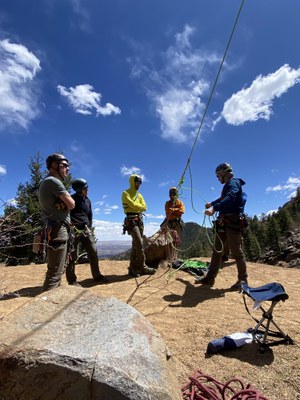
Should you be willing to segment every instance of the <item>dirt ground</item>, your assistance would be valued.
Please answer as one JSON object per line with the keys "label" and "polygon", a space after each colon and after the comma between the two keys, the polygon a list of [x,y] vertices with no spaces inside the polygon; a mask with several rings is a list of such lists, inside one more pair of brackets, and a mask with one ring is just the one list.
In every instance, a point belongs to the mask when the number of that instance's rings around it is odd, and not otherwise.
{"label": "dirt ground", "polygon": [[[196,284],[193,276],[186,272],[160,267],[155,275],[131,278],[127,274],[128,263],[124,261],[109,261],[103,260],[101,264],[102,273],[110,279],[110,283],[105,285],[94,285],[88,265],[77,265],[78,281],[86,288],[101,296],[114,296],[139,310],[162,335],[175,360],[180,384],[185,385],[196,368],[222,382],[234,377],[239,377],[245,384],[250,383],[270,400],[300,400],[300,351],[299,312],[300,270],[248,263],[249,285],[255,287],[271,282],[278,282],[282,284],[289,296],[288,300],[277,305],[274,311],[274,319],[281,328],[286,333],[295,341],[295,345],[281,345],[270,348],[263,355],[255,343],[244,346],[238,349],[211,356],[205,355],[208,341],[236,332],[242,332],[256,325],[246,312],[241,294],[228,288],[236,281],[236,268],[233,262],[227,262],[219,274],[213,288]],[[0,329],[1,320],[18,308],[31,301],[40,291],[47,265],[35,265],[11,267],[0,266]],[[261,316],[261,311],[253,313],[258,320]],[[65,277],[62,284],[66,285]]]}

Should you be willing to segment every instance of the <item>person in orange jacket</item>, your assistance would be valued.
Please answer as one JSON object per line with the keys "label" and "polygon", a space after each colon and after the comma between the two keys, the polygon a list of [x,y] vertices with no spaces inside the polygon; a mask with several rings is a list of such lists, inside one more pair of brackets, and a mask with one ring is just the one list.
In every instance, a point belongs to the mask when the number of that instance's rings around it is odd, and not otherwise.
{"label": "person in orange jacket", "polygon": [[183,227],[182,215],[183,215],[185,211],[185,207],[183,202],[182,201],[178,199],[178,191],[176,187],[171,187],[169,191],[169,195],[170,199],[165,204],[165,210],[166,216],[165,220],[163,224],[167,224],[168,227],[177,231],[178,235],[179,235],[179,237]]}

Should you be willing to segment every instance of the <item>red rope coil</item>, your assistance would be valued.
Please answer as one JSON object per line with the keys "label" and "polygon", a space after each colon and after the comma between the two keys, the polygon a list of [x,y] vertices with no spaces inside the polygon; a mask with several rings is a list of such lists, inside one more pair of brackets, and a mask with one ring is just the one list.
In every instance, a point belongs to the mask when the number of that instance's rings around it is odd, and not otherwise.
{"label": "red rope coil", "polygon": [[191,378],[190,376],[188,383],[182,387],[183,400],[269,400],[249,384],[245,386],[241,380],[237,378],[233,378],[224,383],[219,382],[216,379],[204,374],[198,369]]}

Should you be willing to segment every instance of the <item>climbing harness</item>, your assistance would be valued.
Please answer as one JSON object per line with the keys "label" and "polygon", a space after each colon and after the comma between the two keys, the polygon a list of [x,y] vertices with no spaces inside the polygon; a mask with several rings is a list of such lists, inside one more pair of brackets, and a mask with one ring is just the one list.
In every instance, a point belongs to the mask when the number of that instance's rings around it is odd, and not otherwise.
{"label": "climbing harness", "polygon": [[135,226],[137,226],[142,229],[144,225],[143,222],[142,214],[136,213],[127,213],[122,226],[123,226],[123,234],[126,234],[127,231],[129,235],[131,231],[132,231]]}

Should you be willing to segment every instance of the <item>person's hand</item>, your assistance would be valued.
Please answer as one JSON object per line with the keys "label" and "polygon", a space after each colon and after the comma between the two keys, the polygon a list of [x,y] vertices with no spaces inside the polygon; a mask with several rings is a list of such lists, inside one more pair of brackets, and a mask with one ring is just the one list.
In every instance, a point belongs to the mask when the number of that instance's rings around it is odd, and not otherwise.
{"label": "person's hand", "polygon": [[214,209],[212,208],[210,209],[205,210],[205,214],[209,216],[212,216],[214,213]]}
{"label": "person's hand", "polygon": [[54,207],[59,210],[67,210],[67,207],[65,203],[60,199],[58,199],[55,204]]}
{"label": "person's hand", "polygon": [[212,207],[212,204],[210,203],[206,203],[205,206],[206,210],[207,209]]}

